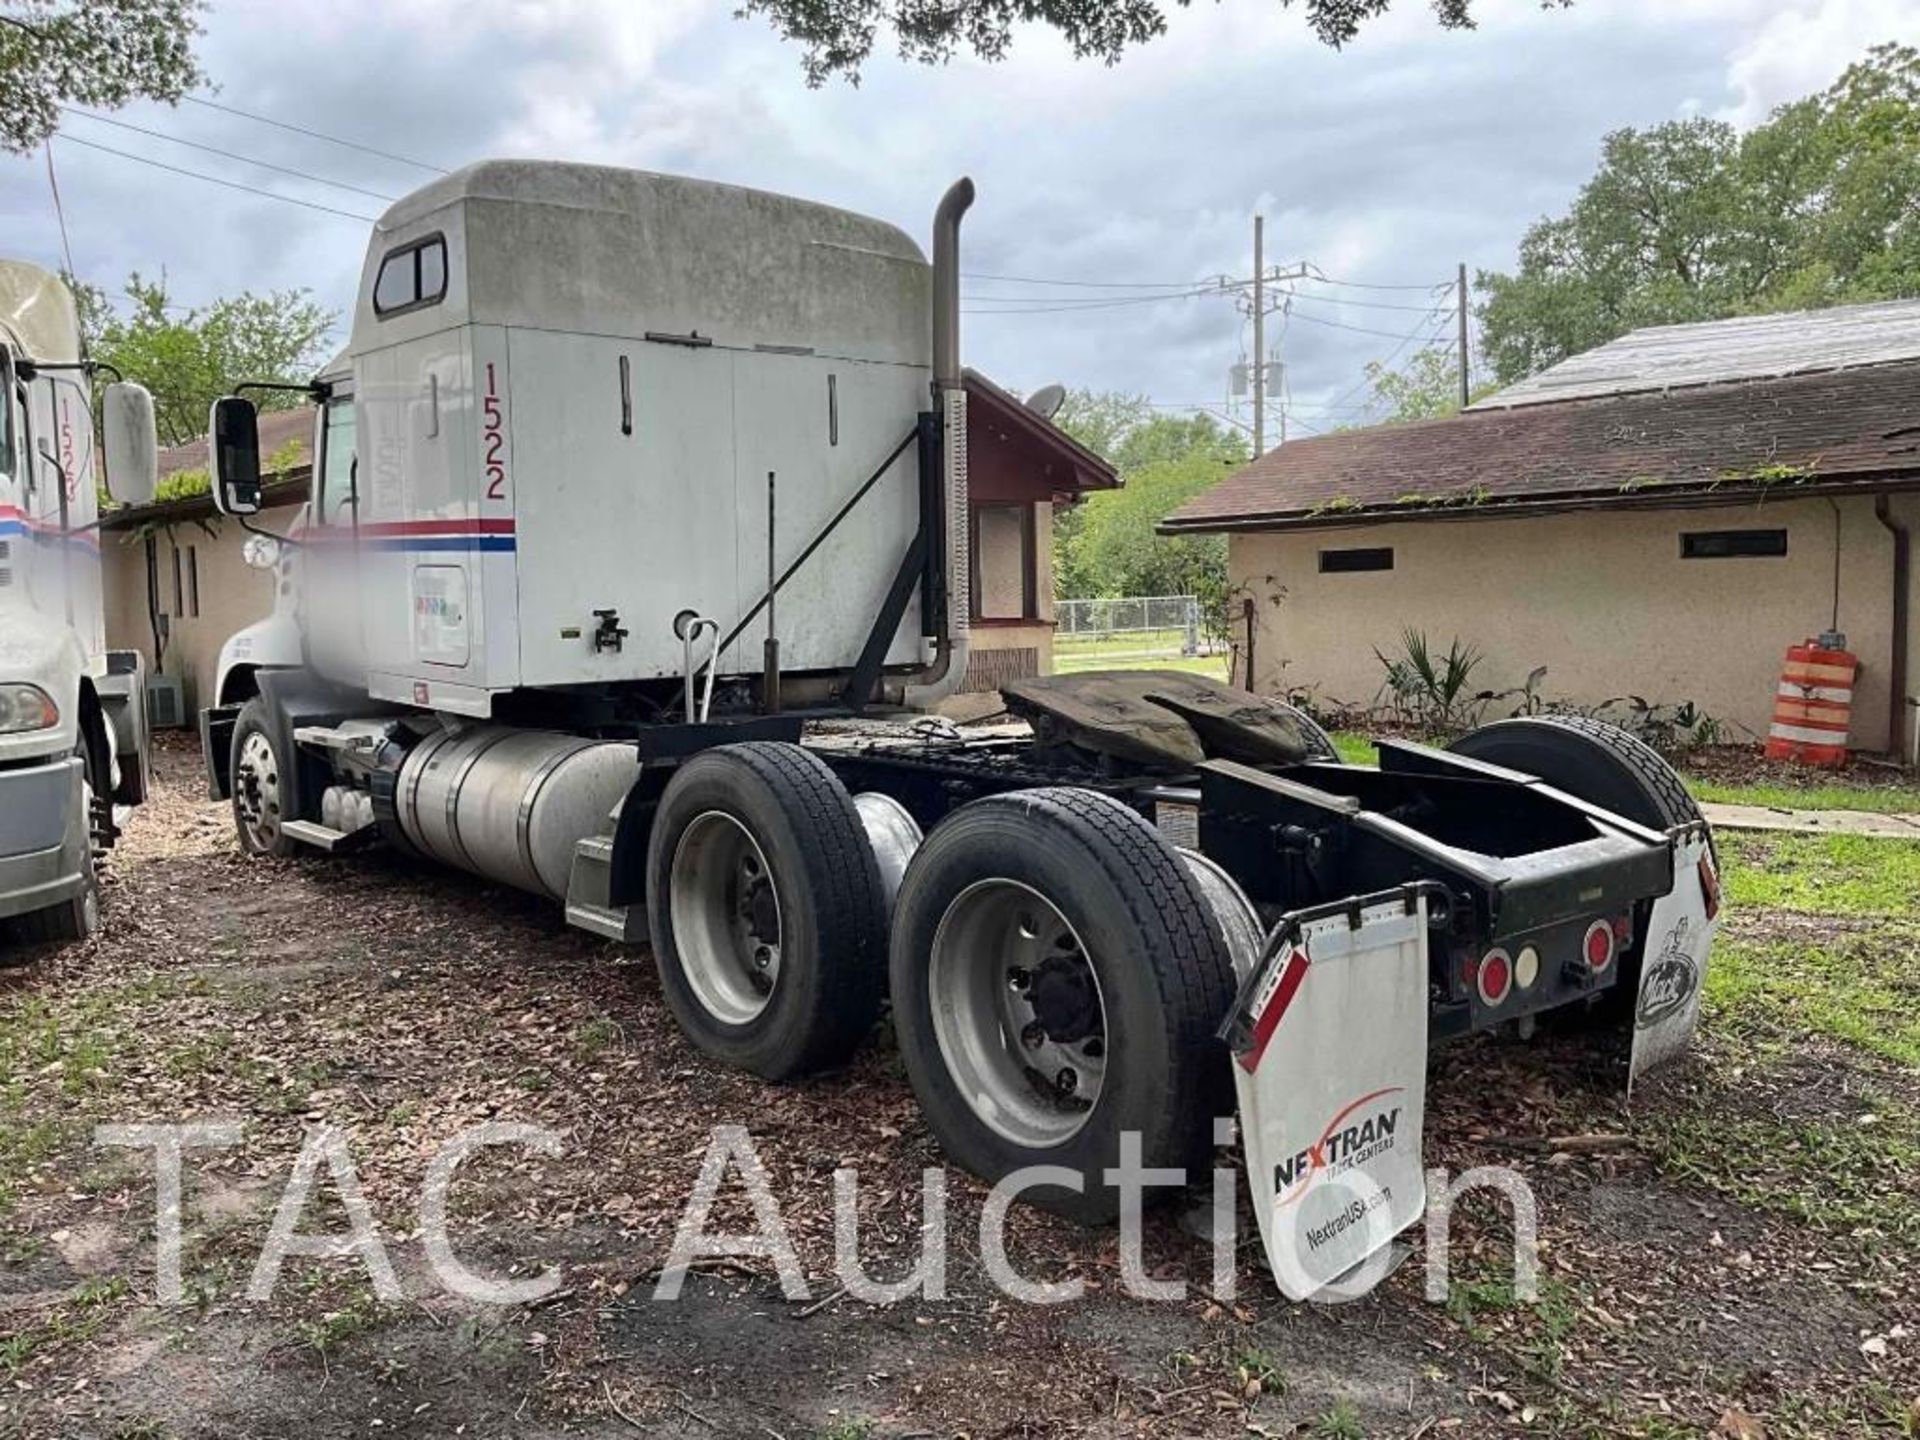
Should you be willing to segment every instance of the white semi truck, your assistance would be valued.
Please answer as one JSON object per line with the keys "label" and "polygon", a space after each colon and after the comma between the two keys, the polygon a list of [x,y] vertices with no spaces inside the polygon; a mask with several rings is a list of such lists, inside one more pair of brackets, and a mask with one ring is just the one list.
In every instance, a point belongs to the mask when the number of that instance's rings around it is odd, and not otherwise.
{"label": "white semi truck", "polygon": [[[1630,736],[1587,720],[1515,720],[1485,727],[1447,751],[1384,742],[1379,769],[1342,766],[1314,723],[1286,706],[1176,674],[1051,677],[1006,689],[1032,736],[981,738],[889,720],[929,707],[956,688],[968,668],[968,448],[958,337],[958,235],[973,187],[953,185],[935,214],[931,262],[895,227],[817,204],[682,178],[568,164],[501,161],[468,167],[393,205],[371,236],[345,356],[317,380],[315,489],[301,530],[281,542],[289,606],[222,667],[236,684],[202,719],[209,775],[249,853],[410,852],[554,898],[569,922],[623,943],[649,939],[667,1003],[694,1046],[776,1081],[839,1063],[867,1039],[885,1006],[929,1126],[956,1161],[988,1179],[1051,1165],[1035,1200],[1091,1220],[1116,1213],[1106,1174],[1131,1132],[1146,1167],[1203,1167],[1237,1095],[1244,1153],[1282,1285],[1308,1294],[1421,1213],[1421,1102],[1428,1041],[1559,1013],[1625,1018],[1637,1069],[1686,1042],[1718,902],[1710,838],[1674,773]],[[210,441],[218,505],[243,518],[259,506],[259,443],[250,402],[217,403]],[[1377,1187],[1366,1226],[1340,1220],[1359,1184]]]}
{"label": "white semi truck", "polygon": [[[139,652],[106,650],[98,533],[92,377],[98,368],[84,357],[73,296],[58,277],[24,262],[0,261],[0,932],[0,943],[72,941],[94,932],[100,916],[96,859],[116,838],[115,808],[143,800],[149,775],[144,666]],[[101,399],[107,476],[117,498],[132,504],[150,500],[155,482],[156,448],[151,400],[139,386],[115,382]]]}

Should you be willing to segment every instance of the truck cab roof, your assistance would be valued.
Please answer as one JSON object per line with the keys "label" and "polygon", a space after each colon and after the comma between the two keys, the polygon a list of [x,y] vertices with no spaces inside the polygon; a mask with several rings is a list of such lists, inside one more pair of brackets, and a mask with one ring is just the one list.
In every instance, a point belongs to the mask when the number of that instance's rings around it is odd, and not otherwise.
{"label": "truck cab roof", "polygon": [[0,260],[0,336],[27,356],[47,363],[71,363],[80,359],[78,316],[71,293],[59,277],[40,267],[22,261]]}
{"label": "truck cab roof", "polygon": [[476,163],[430,183],[392,205],[376,224],[363,270],[351,341],[355,356],[466,323],[627,337],[682,336],[724,347],[801,350],[823,355],[924,366],[929,352],[929,270],[919,245],[894,225],[831,206],[732,185],[637,170],[549,161],[499,160]]}

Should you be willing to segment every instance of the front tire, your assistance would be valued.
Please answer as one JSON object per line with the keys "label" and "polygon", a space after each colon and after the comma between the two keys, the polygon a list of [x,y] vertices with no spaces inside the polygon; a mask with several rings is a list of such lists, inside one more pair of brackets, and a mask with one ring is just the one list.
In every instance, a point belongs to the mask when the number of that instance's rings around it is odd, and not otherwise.
{"label": "front tire", "polygon": [[[1119,1162],[1121,1135],[1138,1132],[1143,1165],[1200,1171],[1213,1144],[1212,1118],[1230,1110],[1227,1061],[1213,1030],[1231,1004],[1235,986],[1225,943],[1175,848],[1140,816],[1110,797],[1077,788],[1048,788],[987,798],[968,805],[937,827],[909,866],[894,914],[890,962],[894,1020],[903,1062],[931,1128],[948,1156],[993,1183],[1028,1165],[1060,1166],[1080,1174],[1079,1191],[1054,1186],[1023,1192],[1035,1203],[1085,1223],[1107,1223],[1118,1213],[1118,1195],[1101,1173]],[[1157,1186],[1145,1195],[1165,1199],[1171,1190]]]}
{"label": "front tire", "polygon": [[236,719],[231,750],[232,806],[239,846],[244,854],[286,858],[294,854],[298,846],[282,829],[286,791],[294,757],[282,754],[268,712],[260,699],[248,699]]}
{"label": "front tire", "polygon": [[663,992],[683,1031],[701,1052],[776,1082],[845,1062],[873,1027],[883,998],[885,901],[878,868],[857,810],[842,783],[818,756],[794,744],[755,742],[716,747],[687,760],[665,788],[648,842],[647,886],[650,935]]}

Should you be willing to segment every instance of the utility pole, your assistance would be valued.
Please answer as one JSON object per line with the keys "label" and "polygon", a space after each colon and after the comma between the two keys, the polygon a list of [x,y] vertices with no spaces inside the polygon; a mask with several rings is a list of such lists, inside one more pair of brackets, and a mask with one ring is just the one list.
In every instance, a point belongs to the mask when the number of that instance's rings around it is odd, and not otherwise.
{"label": "utility pole", "polygon": [[1469,335],[1467,267],[1463,261],[1458,267],[1457,286],[1459,371],[1460,401],[1463,410],[1469,405],[1471,398],[1469,359]]}
{"label": "utility pole", "polygon": [[1257,459],[1265,450],[1265,388],[1266,372],[1264,282],[1264,216],[1256,212],[1254,219],[1254,264],[1252,313],[1254,364],[1252,375],[1254,440],[1253,455]]}
{"label": "utility pole", "polygon": [[[1251,281],[1238,280],[1222,274],[1209,287],[1213,292],[1233,299],[1238,310],[1252,321],[1254,354],[1251,363],[1233,366],[1231,385],[1234,399],[1243,394],[1243,382],[1252,386],[1254,455],[1265,451],[1266,425],[1266,403],[1269,383],[1275,384],[1274,395],[1280,394],[1277,378],[1282,372],[1278,362],[1267,359],[1265,318],[1272,311],[1284,310],[1291,296],[1284,286],[1313,276],[1312,268],[1304,263],[1268,271],[1264,257],[1264,216],[1254,215],[1254,271]],[[1269,304],[1266,293],[1270,284],[1282,287],[1278,303]],[[1284,410],[1281,415],[1281,441],[1285,441]]]}

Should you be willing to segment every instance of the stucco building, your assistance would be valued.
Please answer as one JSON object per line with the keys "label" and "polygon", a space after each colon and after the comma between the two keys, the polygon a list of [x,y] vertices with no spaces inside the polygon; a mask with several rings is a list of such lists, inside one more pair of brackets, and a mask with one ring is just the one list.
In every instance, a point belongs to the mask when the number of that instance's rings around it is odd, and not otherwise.
{"label": "stucco building", "polygon": [[1628,695],[1663,704],[1694,703],[1732,739],[1766,734],[1786,647],[1837,630],[1860,661],[1851,735],[1855,748],[1912,753],[1920,656],[1911,542],[1920,524],[1920,303],[1907,302],[1641,331],[1549,370],[1452,418],[1296,439],[1262,456],[1166,519],[1162,530],[1228,533],[1237,679],[1267,693],[1303,692],[1354,705],[1373,701],[1385,675],[1375,648],[1392,656],[1411,627],[1443,651],[1454,637],[1485,652],[1474,688],[1509,689],[1545,665],[1544,696],[1588,705]]}
{"label": "stucco building", "polygon": [[[967,680],[948,708],[961,715],[998,709],[997,687],[1007,679],[1051,672],[1053,635],[1051,530],[1054,507],[1119,482],[1112,468],[1008,392],[976,373],[968,372],[972,553],[973,644]],[[219,651],[231,634],[272,612],[275,576],[246,565],[240,554],[246,531],[218,514],[205,494],[113,513],[101,523],[109,644],[143,651],[152,671],[181,679],[187,713],[236,698],[214,694]],[[260,420],[262,454],[280,458],[280,469],[265,488],[265,509],[252,521],[259,529],[286,534],[310,492],[312,410],[265,412]],[[206,445],[203,440],[162,452],[162,477],[206,468]]]}

